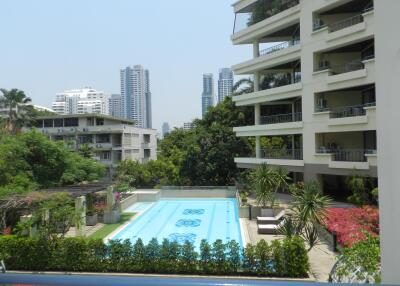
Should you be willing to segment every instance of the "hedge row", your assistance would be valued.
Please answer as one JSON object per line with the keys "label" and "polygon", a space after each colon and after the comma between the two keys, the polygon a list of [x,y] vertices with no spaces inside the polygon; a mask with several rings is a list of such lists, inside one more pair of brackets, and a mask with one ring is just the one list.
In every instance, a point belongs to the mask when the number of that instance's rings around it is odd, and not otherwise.
{"label": "hedge row", "polygon": [[121,241],[111,241],[106,244],[101,240],[81,238],[67,238],[50,241],[31,238],[11,237],[0,237],[0,254],[4,257],[8,269],[19,270],[46,271],[124,272],[147,273],[171,273],[253,275],[291,277],[307,277],[309,268],[308,256],[303,241],[297,237],[280,241],[273,241],[270,245],[263,240],[255,245],[249,245],[242,250],[235,240],[224,245],[220,239],[210,245],[205,240],[201,242],[200,253],[196,252],[194,246],[188,242],[182,245],[164,239],[160,245],[157,240],[153,239],[145,246],[140,238],[134,245],[129,240]]}

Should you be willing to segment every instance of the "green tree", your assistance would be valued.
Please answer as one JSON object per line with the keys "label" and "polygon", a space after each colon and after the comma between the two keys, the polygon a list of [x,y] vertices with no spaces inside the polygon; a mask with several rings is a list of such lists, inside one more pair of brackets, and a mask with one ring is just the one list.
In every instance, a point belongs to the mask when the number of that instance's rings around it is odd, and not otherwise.
{"label": "green tree", "polygon": [[250,93],[254,92],[254,82],[249,78],[243,78],[245,79],[241,79],[235,83],[232,89],[232,93],[234,96],[244,94]]}
{"label": "green tree", "polygon": [[1,93],[3,94],[0,98],[0,108],[5,108],[8,110],[6,119],[4,129],[11,133],[16,133],[19,129],[32,120],[31,116],[33,116],[33,106],[28,105],[31,101],[31,99],[25,95],[23,91],[16,89],[7,90],[5,89],[0,89]]}

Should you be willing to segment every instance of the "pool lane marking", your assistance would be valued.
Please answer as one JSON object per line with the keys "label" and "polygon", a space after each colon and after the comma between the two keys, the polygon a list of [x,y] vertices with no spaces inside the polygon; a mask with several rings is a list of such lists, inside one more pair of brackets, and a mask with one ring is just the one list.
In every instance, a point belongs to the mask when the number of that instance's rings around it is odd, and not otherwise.
{"label": "pool lane marking", "polygon": [[225,235],[226,242],[229,242],[231,240],[230,235],[230,203],[229,200],[226,204],[227,207],[226,212],[226,237]]}
{"label": "pool lane marking", "polygon": [[216,204],[214,201],[213,206],[211,213],[209,225],[207,233],[207,241],[210,242],[210,234],[214,220],[216,205]]}
{"label": "pool lane marking", "polygon": [[[150,221],[156,218],[155,214],[154,216],[153,214],[150,219],[146,221],[138,220],[129,225],[118,233],[120,237],[126,234],[129,230],[132,231],[132,228],[136,225],[142,223],[144,223],[144,225],[140,227],[137,231],[133,233],[129,233],[129,236],[126,238],[124,239],[137,239],[139,235],[142,231],[147,225]],[[160,212],[162,208],[164,208],[166,203],[158,205],[157,204],[155,205],[156,207],[151,210],[148,214],[153,213],[158,213]]]}
{"label": "pool lane marking", "polygon": [[123,234],[127,228],[131,225],[132,222],[137,220],[138,219],[146,212],[154,206],[156,205],[154,204],[156,203],[152,202],[150,204],[145,210],[138,212],[133,216],[126,222],[122,225],[116,229],[104,238],[103,241],[107,243],[109,241],[113,239],[118,239],[120,238],[115,238],[115,236],[119,235],[119,236]]}
{"label": "pool lane marking", "polygon": [[[162,230],[163,230],[168,222],[170,222],[170,221],[172,217],[175,213],[177,209],[177,207],[176,207],[172,209],[171,208],[171,213],[169,214],[167,219],[164,222],[160,228],[159,226],[158,232],[155,234],[155,238],[157,238]],[[181,205],[182,204],[178,204],[178,210]]]}

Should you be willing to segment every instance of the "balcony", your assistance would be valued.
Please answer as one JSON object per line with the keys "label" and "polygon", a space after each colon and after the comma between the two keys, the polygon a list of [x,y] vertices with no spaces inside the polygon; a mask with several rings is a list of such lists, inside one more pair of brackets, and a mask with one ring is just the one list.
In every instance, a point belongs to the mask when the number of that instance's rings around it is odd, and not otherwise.
{"label": "balcony", "polygon": [[316,112],[328,112],[329,114],[329,118],[333,119],[338,118],[343,118],[361,116],[365,116],[367,113],[367,109],[370,107],[375,107],[376,103],[374,102],[370,102],[372,103],[368,103],[359,105],[340,107],[332,108],[318,108],[317,107]]}
{"label": "balcony", "polygon": [[246,44],[253,43],[255,40],[260,39],[283,28],[289,27],[299,21],[300,15],[300,9],[299,0],[284,0],[280,1],[264,0],[259,0],[257,1],[253,1],[249,4],[243,5],[242,1],[237,2],[234,6],[235,14],[235,18],[233,30],[232,40],[234,44]]}
{"label": "balcony", "polygon": [[376,155],[377,153],[375,149],[331,149],[324,147],[320,147],[316,152],[317,157],[326,157],[322,162],[327,164],[331,168],[346,169],[367,170],[371,167],[376,167],[377,165]]}
{"label": "balcony", "polygon": [[300,112],[296,112],[298,113],[279,114],[275,115],[263,116],[260,117],[260,123],[263,124],[273,124],[286,123],[293,122],[302,121],[302,113]]}
{"label": "balcony", "polygon": [[275,53],[284,49],[291,48],[289,47],[295,46],[300,44],[300,39],[295,39],[285,42],[279,44],[260,51],[260,56],[269,55]]}
{"label": "balcony", "polygon": [[254,25],[267,19],[278,14],[295,6],[299,5],[299,0],[292,0],[280,1],[277,5],[273,5],[272,1],[268,0],[260,0],[255,3],[243,9],[235,14],[235,19],[234,23],[233,34],[234,34]]}
{"label": "balcony", "polygon": [[261,149],[261,158],[270,159],[291,160],[303,160],[303,150],[301,149]]}

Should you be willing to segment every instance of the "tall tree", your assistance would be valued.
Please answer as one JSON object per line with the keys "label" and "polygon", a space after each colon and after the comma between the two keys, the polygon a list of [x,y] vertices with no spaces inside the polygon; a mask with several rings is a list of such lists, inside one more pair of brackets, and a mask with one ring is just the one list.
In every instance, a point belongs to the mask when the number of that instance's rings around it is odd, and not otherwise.
{"label": "tall tree", "polygon": [[27,104],[31,102],[31,99],[25,95],[24,91],[16,89],[7,90],[5,89],[0,89],[1,93],[3,94],[0,98],[0,108],[4,108],[8,110],[7,112],[7,116],[4,120],[5,124],[4,129],[11,133],[15,133],[23,126],[27,123],[31,121],[33,114],[33,107]]}

